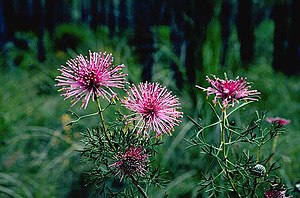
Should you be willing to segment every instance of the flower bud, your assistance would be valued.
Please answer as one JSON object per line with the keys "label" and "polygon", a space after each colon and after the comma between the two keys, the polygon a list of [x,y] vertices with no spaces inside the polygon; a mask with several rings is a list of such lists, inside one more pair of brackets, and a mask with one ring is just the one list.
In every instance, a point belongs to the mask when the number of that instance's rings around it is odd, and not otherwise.
{"label": "flower bud", "polygon": [[264,176],[266,173],[266,169],[263,165],[259,164],[257,164],[253,167],[252,167],[250,171],[252,175],[260,177]]}

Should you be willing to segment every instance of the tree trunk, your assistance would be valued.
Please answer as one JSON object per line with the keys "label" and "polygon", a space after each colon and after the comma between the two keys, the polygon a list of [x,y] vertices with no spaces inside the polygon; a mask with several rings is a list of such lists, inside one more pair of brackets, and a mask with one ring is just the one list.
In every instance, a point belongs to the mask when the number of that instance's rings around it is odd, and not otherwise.
{"label": "tree trunk", "polygon": [[134,8],[135,30],[135,35],[134,42],[136,46],[136,49],[137,55],[141,64],[143,68],[142,73],[142,80],[145,81],[151,81],[152,77],[153,60],[153,56],[152,55],[154,51],[154,40],[152,35],[151,28],[153,24],[154,19],[153,21],[152,8],[153,8],[152,1],[136,1],[134,4]]}
{"label": "tree trunk", "polygon": [[88,1],[81,1],[81,6],[80,4],[81,12],[81,18],[80,22],[87,24],[90,24],[90,20],[91,16],[90,14],[91,10],[90,3],[92,2]]}
{"label": "tree trunk", "polygon": [[56,20],[55,15],[56,17],[56,3],[54,3],[58,1],[49,2],[51,1],[48,0],[46,1],[45,2],[45,6],[47,9],[45,10],[46,14],[45,23],[46,29],[49,31],[50,35],[53,34],[54,30],[54,28],[56,25]]}
{"label": "tree trunk", "polygon": [[98,11],[98,1],[96,0],[90,0],[91,10],[91,17],[90,24],[91,28],[95,31],[97,28],[99,22]]}
{"label": "tree trunk", "polygon": [[128,9],[127,10],[128,6],[128,3],[130,3],[126,0],[122,0],[120,1],[119,10],[119,23],[118,28],[120,32],[121,32],[127,28],[128,28],[128,21],[129,23],[128,15],[128,11],[127,13]]}
{"label": "tree trunk", "polygon": [[224,0],[222,3],[220,18],[221,28],[222,45],[221,54],[221,65],[224,66],[225,66],[226,62],[226,57],[228,48],[228,44],[230,33],[231,27],[232,15],[232,6],[230,0]]}
{"label": "tree trunk", "polygon": [[176,79],[176,84],[177,88],[182,89],[183,87],[183,76],[180,71],[179,69],[179,65],[177,64],[183,63],[180,59],[182,51],[182,47],[184,44],[184,27],[185,23],[182,9],[184,6],[184,2],[180,0],[172,1],[174,0],[168,0],[168,5],[171,11],[171,41],[173,45],[173,49],[175,53],[179,60],[177,63],[173,61],[171,63],[171,68],[174,73],[175,81]]}
{"label": "tree trunk", "polygon": [[287,53],[287,59],[286,57],[287,63],[285,72],[288,74],[299,74],[300,72],[300,30],[298,26],[299,26],[300,22],[300,14],[299,10],[300,6],[300,1],[298,0],[293,0],[291,4],[291,22],[289,28],[288,36],[289,36],[288,40]]}
{"label": "tree trunk", "polygon": [[16,27],[15,23],[12,22],[16,20],[14,13],[13,1],[2,1],[3,7],[3,11],[4,19],[6,30],[5,39],[8,40],[13,40],[15,31],[16,31]]}
{"label": "tree trunk", "polygon": [[[206,32],[207,26],[212,16],[214,9],[213,1],[207,0],[200,1],[196,0],[190,0],[185,14],[190,17],[191,21],[186,21],[185,24],[186,51],[185,65],[188,79],[189,89],[190,94],[192,97],[193,103],[195,106],[197,102],[196,98],[196,94],[194,90],[197,74],[199,74],[202,69],[203,60],[202,53],[203,44]],[[198,83],[200,81],[197,79]]]}
{"label": "tree trunk", "polygon": [[287,41],[287,32],[288,26],[287,22],[288,16],[288,5],[285,3],[279,3],[274,5],[272,13],[273,19],[275,24],[274,37],[274,42],[273,63],[273,68],[278,71],[286,72],[287,63],[286,56],[286,49],[285,44]]}
{"label": "tree trunk", "polygon": [[247,65],[253,62],[254,56],[254,29],[252,21],[253,16],[253,11],[252,9],[253,5],[252,0],[239,0],[238,3],[238,9],[237,24],[238,36],[240,44],[240,52],[241,60],[243,65]]}
{"label": "tree trunk", "polygon": [[39,16],[38,21],[38,59],[41,63],[42,62],[45,60],[45,55],[44,40],[43,42],[44,37],[45,21],[45,0],[38,0],[37,11],[37,15]]}
{"label": "tree trunk", "polygon": [[3,46],[5,41],[6,33],[6,27],[4,14],[3,5],[4,7],[3,2],[4,1],[0,1],[0,48],[1,50]]}
{"label": "tree trunk", "polygon": [[106,11],[108,15],[108,26],[110,31],[110,35],[113,36],[114,36],[116,31],[115,26],[116,28],[115,14],[115,10],[114,1],[108,1],[108,5],[107,6],[108,10],[106,10]]}

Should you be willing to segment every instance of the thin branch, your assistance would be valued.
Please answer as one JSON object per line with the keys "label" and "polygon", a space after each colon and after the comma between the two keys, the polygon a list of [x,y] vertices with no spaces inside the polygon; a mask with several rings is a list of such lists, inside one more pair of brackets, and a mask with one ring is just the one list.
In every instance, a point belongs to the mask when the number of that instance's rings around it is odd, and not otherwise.
{"label": "thin branch", "polygon": [[139,185],[137,180],[132,176],[130,176],[131,179],[133,183],[138,189],[138,190],[144,198],[148,198],[148,197],[144,189]]}

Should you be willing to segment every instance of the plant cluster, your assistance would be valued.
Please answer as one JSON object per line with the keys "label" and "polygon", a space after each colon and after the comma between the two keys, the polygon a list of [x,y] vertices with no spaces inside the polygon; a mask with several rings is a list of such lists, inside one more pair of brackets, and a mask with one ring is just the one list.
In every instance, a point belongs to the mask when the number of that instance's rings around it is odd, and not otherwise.
{"label": "plant cluster", "polygon": [[[162,186],[165,181],[162,177],[165,173],[154,160],[157,153],[157,147],[163,143],[161,139],[162,135],[171,135],[174,127],[180,125],[182,114],[179,99],[159,83],[141,83],[137,85],[130,85],[126,80],[127,75],[122,72],[124,65],[112,66],[113,58],[111,54],[93,52],[89,52],[89,56],[78,55],[77,58],[67,61],[66,66],[62,65],[60,71],[61,75],[56,78],[56,86],[61,87],[62,95],[67,99],[72,98],[71,107],[80,102],[82,108],[86,109],[91,100],[96,103],[97,112],[80,116],[76,112],[71,113],[78,118],[68,124],[71,125],[91,116],[99,116],[99,125],[94,128],[88,128],[83,134],[84,149],[80,151],[86,162],[92,162],[94,167],[88,176],[88,181],[95,184],[100,193],[110,196],[129,196],[133,197],[138,194],[147,197],[147,190],[150,185]],[[261,197],[261,191],[266,198],[285,197],[286,190],[280,179],[274,172],[280,167],[272,160],[273,153],[268,154],[262,153],[262,148],[273,139],[273,148],[275,148],[278,136],[284,132],[283,126],[291,122],[278,117],[266,119],[263,113],[256,112],[256,118],[248,125],[239,127],[231,123],[230,119],[233,114],[250,103],[258,101],[260,93],[256,90],[252,90],[249,82],[244,78],[238,77],[234,80],[229,80],[225,74],[225,79],[207,77],[207,81],[211,85],[206,88],[197,85],[196,87],[206,92],[208,97],[213,94],[213,104],[209,104],[218,121],[207,126],[205,126],[190,118],[197,128],[197,132],[194,137],[189,140],[191,147],[198,146],[200,150],[211,162],[199,183],[200,189],[208,197]],[[211,140],[206,133],[213,128],[219,130],[219,138]],[[105,116],[105,111],[115,107],[115,117],[109,122]]]}
{"label": "plant cluster", "polygon": [[[274,153],[262,153],[263,148],[273,139],[273,147],[275,147],[277,142],[277,137],[284,132],[283,126],[289,124],[290,120],[283,119],[278,117],[274,118],[265,118],[264,113],[256,112],[256,118],[245,126],[236,126],[234,122],[231,122],[234,113],[252,103],[258,101],[260,93],[256,90],[251,90],[250,84],[243,78],[238,77],[234,80],[229,80],[225,73],[225,79],[221,79],[213,76],[213,79],[207,77],[207,82],[211,85],[206,88],[199,86],[196,87],[206,92],[208,97],[213,94],[213,104],[209,104],[217,120],[215,123],[205,126],[191,118],[190,119],[197,127],[197,132],[195,136],[189,140],[191,147],[196,146],[200,147],[202,153],[211,160],[210,164],[202,175],[202,179],[199,183],[199,191],[203,191],[209,197],[262,197],[261,191],[266,198],[273,198],[278,197],[287,198],[285,194],[286,190],[280,178],[274,172],[281,167],[271,159]],[[207,133],[219,131],[219,137],[213,140],[209,139]]]}
{"label": "plant cluster", "polygon": [[[147,82],[136,85],[129,86],[126,80],[127,75],[122,72],[124,65],[112,66],[113,59],[111,54],[90,52],[88,57],[80,55],[75,59],[68,60],[66,66],[61,66],[61,75],[56,78],[57,83],[56,86],[61,87],[62,95],[67,99],[72,98],[72,107],[79,102],[81,102],[81,108],[86,108],[91,100],[96,102],[97,112],[80,116],[74,112],[71,113],[78,118],[68,124],[71,125],[78,122],[82,119],[99,115],[99,125],[95,128],[88,128],[83,134],[84,149],[81,152],[85,160],[94,164],[93,170],[89,174],[88,179],[89,183],[95,184],[100,193],[110,196],[133,196],[139,192],[143,197],[147,197],[147,188],[152,184],[160,186],[164,183],[164,172],[154,160],[157,151],[157,147],[162,144],[161,139],[163,134],[171,135],[174,127],[180,123],[180,119],[182,115],[179,99],[164,87],[158,83],[149,83]],[[108,122],[105,117],[105,111],[115,106],[115,118]],[[124,91],[125,96],[121,98],[120,92]],[[100,105],[106,104],[104,108]],[[126,114],[129,110],[132,113]],[[155,135],[151,134],[155,131]]]}

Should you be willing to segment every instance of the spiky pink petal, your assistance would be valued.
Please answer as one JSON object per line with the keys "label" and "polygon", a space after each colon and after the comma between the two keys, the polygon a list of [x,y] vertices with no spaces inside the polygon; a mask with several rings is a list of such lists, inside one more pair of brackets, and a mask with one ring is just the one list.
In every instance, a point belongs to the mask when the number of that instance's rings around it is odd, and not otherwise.
{"label": "spiky pink petal", "polygon": [[275,118],[269,117],[265,119],[267,120],[266,121],[272,124],[275,123],[280,126],[282,126],[287,125],[291,123],[291,120],[278,117],[273,117]]}
{"label": "spiky pink petal", "polygon": [[207,95],[215,95],[213,102],[215,105],[220,98],[222,105],[227,108],[230,102],[233,107],[235,102],[239,102],[240,100],[251,101],[256,101],[258,100],[258,96],[260,93],[256,90],[248,90],[252,87],[250,85],[246,80],[246,78],[241,77],[238,77],[234,80],[228,80],[227,77],[225,79],[220,79],[213,75],[214,79],[210,79],[207,75],[206,80],[210,83],[211,87],[206,88],[196,85],[197,88],[202,89],[202,90],[207,92]]}
{"label": "spiky pink petal", "polygon": [[162,87],[159,83],[147,83],[141,83],[136,87],[134,84],[127,92],[128,96],[123,100],[120,100],[125,107],[134,112],[134,114],[128,116],[129,121],[137,121],[136,127],[138,128],[138,134],[143,133],[145,135],[149,135],[148,132],[152,130],[156,132],[156,137],[160,137],[163,133],[167,134],[171,134],[171,132],[174,128],[174,126],[179,125],[183,113],[178,110],[182,107],[177,96],[173,96],[171,91],[168,91],[166,87]]}
{"label": "spiky pink petal", "polygon": [[62,65],[61,69],[57,69],[61,72],[61,75],[56,77],[57,82],[56,86],[63,87],[59,90],[66,92],[60,95],[67,99],[72,98],[72,103],[71,107],[81,100],[82,100],[81,108],[86,108],[90,99],[94,101],[95,97],[99,97],[100,96],[109,100],[116,94],[111,88],[123,88],[125,83],[126,83],[125,78],[128,75],[121,72],[125,65],[112,66],[113,59],[112,54],[108,54],[100,52],[98,53],[89,51],[89,58],[82,55],[78,55],[76,59],[71,59],[66,62],[67,66]]}

